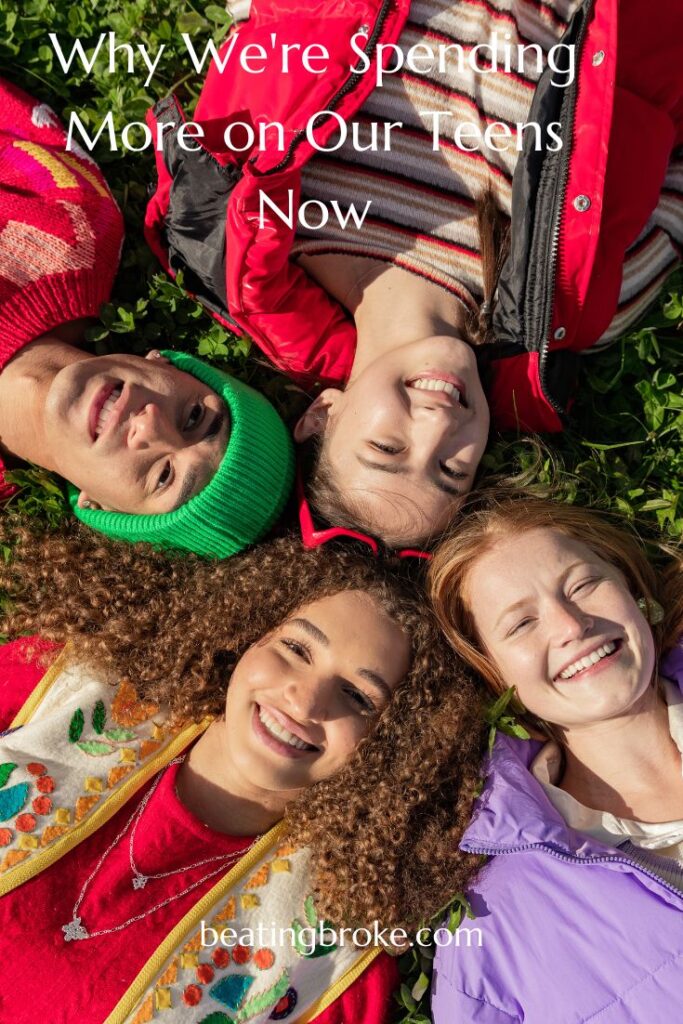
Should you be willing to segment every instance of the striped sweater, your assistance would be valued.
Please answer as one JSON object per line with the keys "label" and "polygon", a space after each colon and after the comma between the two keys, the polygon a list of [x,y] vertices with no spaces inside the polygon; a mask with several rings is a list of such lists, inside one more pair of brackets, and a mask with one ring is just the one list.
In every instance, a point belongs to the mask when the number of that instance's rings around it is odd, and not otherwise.
{"label": "striped sweater", "polygon": [[[336,151],[316,156],[303,170],[302,200],[337,201],[343,213],[352,202],[360,212],[370,199],[369,212],[358,230],[351,221],[343,230],[332,216],[323,228],[299,226],[293,256],[336,252],[388,261],[440,284],[470,308],[476,308],[484,293],[475,201],[490,182],[502,212],[510,214],[512,178],[518,155],[518,126],[527,123],[534,90],[552,47],[559,42],[581,0],[457,0],[415,0],[399,43],[404,54],[403,68],[375,89],[356,117],[358,127]],[[593,349],[618,337],[644,312],[679,259],[683,237],[683,156],[672,160],[660,201],[643,231],[626,254],[618,309],[609,327]],[[470,152],[454,142],[454,128],[464,121],[478,126],[480,135],[496,121],[510,127],[510,138],[497,134],[492,148],[470,134],[464,141]],[[438,55],[439,47],[452,47],[427,75],[406,68],[406,53],[420,44]],[[498,68],[495,72],[474,71],[467,58],[473,47],[480,44],[495,44]],[[435,116],[424,112],[442,112],[437,150],[433,148]],[[390,149],[384,149],[383,123],[401,123],[390,131]],[[375,150],[361,150],[372,141],[373,122],[379,139]],[[486,51],[476,52],[476,67],[486,68]],[[308,223],[315,224],[312,208],[308,209]],[[508,55],[510,71],[503,69]],[[538,46],[543,55],[540,67]]]}

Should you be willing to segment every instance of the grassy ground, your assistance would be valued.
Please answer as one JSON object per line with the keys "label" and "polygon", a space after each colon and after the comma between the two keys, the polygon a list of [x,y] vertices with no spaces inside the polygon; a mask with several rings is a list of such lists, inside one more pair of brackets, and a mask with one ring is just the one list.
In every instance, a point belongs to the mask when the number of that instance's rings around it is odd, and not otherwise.
{"label": "grassy ground", "polygon": [[[683,464],[683,369],[681,365],[681,336],[683,329],[683,279],[680,275],[669,283],[656,310],[632,333],[605,353],[587,358],[572,431],[551,441],[555,456],[548,456],[538,475],[545,481],[557,476],[558,455],[567,499],[615,511],[677,539],[683,534],[683,504],[679,498]],[[92,133],[111,109],[119,132],[128,122],[143,119],[146,109],[172,89],[178,90],[186,110],[191,112],[200,84],[186,54],[180,33],[192,33],[202,51],[210,36],[219,41],[230,22],[221,7],[180,0],[84,0],[78,7],[61,0],[26,0],[20,6],[0,0],[0,64],[9,79],[49,104],[66,120],[74,109]],[[248,339],[233,337],[212,320],[162,274],[144,243],[141,226],[148,184],[154,180],[153,153],[111,152],[101,146],[93,154],[102,166],[126,218],[127,238],[113,302],[103,310],[102,322],[90,332],[98,351],[141,351],[168,343],[217,361],[264,390],[287,418],[304,404],[301,394],[251,353]],[[130,76],[122,68],[111,74],[102,60],[90,75],[76,65],[65,75],[56,60],[47,35],[54,31],[67,53],[77,36],[90,49],[101,31],[116,31],[118,42],[144,43],[153,54],[163,42],[166,48],[152,83],[145,88],[142,64]],[[60,488],[43,474],[26,470],[15,477],[24,486],[17,502],[33,514],[56,521],[64,511]],[[529,463],[533,455],[524,441],[513,437],[494,441],[486,457],[485,467],[496,472]],[[406,1021],[427,1020],[411,994],[421,995],[426,979],[415,982],[426,963],[413,960],[403,996]]]}

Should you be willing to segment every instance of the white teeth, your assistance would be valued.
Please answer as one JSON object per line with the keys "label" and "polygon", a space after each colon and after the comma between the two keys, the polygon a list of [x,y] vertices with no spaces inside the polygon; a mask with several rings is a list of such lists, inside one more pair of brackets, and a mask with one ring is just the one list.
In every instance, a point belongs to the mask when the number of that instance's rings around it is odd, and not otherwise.
{"label": "white teeth", "polygon": [[422,390],[441,391],[454,396],[456,401],[460,402],[460,392],[454,385],[446,381],[434,379],[418,378],[410,383],[410,387]]}
{"label": "white teeth", "polygon": [[564,679],[569,679],[579,672],[590,667],[595,664],[603,658],[614,652],[616,648],[616,644],[610,641],[598,648],[594,651],[580,659],[570,665],[560,673],[559,678]]}
{"label": "white teeth", "polygon": [[97,438],[103,431],[111,411],[121,395],[122,391],[122,385],[118,385],[114,389],[101,408],[98,419],[95,432]]}
{"label": "white teeth", "polygon": [[260,720],[268,732],[276,738],[298,749],[305,750],[309,749],[311,745],[306,743],[285,729],[274,719],[265,712],[263,708],[259,708],[259,715]]}

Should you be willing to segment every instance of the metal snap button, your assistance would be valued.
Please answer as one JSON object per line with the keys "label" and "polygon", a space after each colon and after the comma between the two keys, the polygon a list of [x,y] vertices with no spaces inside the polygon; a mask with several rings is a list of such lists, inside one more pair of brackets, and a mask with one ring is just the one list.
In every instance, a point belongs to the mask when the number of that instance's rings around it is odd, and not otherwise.
{"label": "metal snap button", "polygon": [[578,212],[586,212],[591,206],[591,202],[590,198],[586,195],[580,194],[573,199],[573,204],[575,208]]}
{"label": "metal snap button", "polygon": [[555,340],[563,340],[566,335],[566,329],[563,327],[558,327],[555,331],[553,336]]}
{"label": "metal snap button", "polygon": [[605,58],[605,51],[599,50],[594,54],[592,58],[592,62],[593,66],[597,66],[601,65]]}

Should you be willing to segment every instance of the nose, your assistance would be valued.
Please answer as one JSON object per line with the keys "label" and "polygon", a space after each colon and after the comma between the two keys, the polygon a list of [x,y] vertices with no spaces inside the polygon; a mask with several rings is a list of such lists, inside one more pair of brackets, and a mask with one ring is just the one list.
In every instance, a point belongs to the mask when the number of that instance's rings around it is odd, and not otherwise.
{"label": "nose", "polygon": [[309,671],[291,671],[286,680],[283,691],[287,706],[283,710],[288,711],[294,719],[302,723],[309,721],[320,721],[326,716],[327,704],[327,687],[324,679],[317,672]]}
{"label": "nose", "polygon": [[168,418],[158,404],[149,401],[137,412],[132,415],[129,420],[127,441],[130,448],[139,449],[148,447],[155,442],[161,440],[168,441],[173,440],[177,432],[175,427]]}
{"label": "nose", "polygon": [[553,636],[558,643],[563,644],[582,639],[594,625],[593,618],[587,615],[576,603],[559,600],[554,602],[550,612],[550,627]]}
{"label": "nose", "polygon": [[444,408],[423,406],[413,415],[411,435],[411,448],[419,465],[426,467],[438,461],[445,462],[459,451],[458,435],[464,425],[459,419],[445,414]]}

